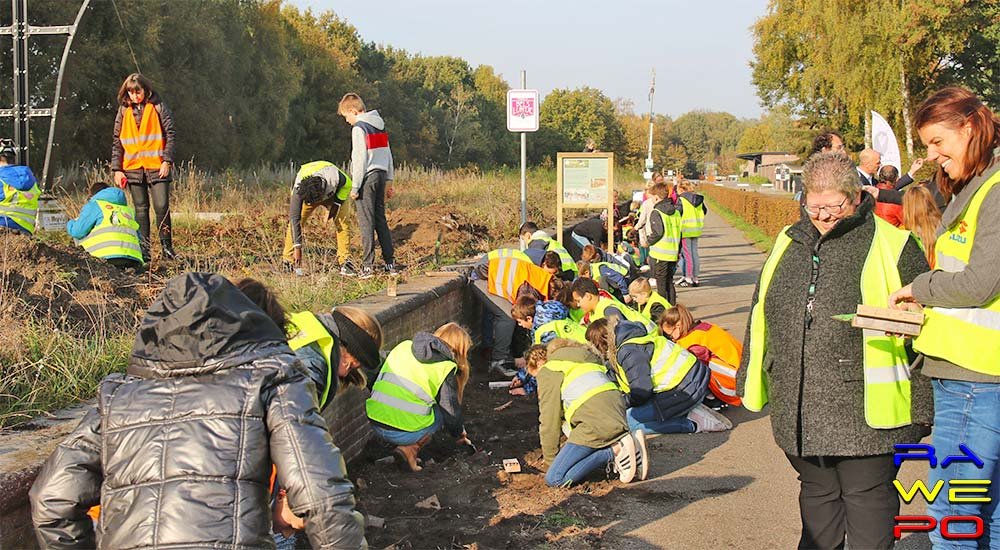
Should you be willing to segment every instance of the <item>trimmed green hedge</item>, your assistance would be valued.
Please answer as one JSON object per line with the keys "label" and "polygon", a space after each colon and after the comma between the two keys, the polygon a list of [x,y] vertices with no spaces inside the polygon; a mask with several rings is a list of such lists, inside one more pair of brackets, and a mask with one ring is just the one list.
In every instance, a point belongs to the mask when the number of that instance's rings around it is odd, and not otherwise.
{"label": "trimmed green hedge", "polygon": [[798,203],[792,199],[770,196],[757,192],[702,185],[698,190],[714,201],[739,216],[748,223],[758,228],[771,238],[775,237],[781,230],[785,226],[793,223],[801,217]]}

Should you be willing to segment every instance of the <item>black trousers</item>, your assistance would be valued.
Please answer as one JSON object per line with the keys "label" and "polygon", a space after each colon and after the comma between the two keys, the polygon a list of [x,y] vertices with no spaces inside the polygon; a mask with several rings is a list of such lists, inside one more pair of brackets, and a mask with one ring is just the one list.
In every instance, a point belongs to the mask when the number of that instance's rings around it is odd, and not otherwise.
{"label": "black trousers", "polygon": [[798,457],[786,454],[791,464],[799,474],[800,488],[799,502],[803,529],[798,549],[833,549],[845,547],[845,534],[851,549],[890,549],[894,543],[893,529],[900,506],[899,496],[892,483],[898,472],[891,454],[860,457]]}
{"label": "black trousers", "polygon": [[[152,195],[152,205],[156,217],[159,236],[162,248],[172,251],[172,236],[170,211],[169,207],[170,187],[170,181],[160,181],[150,184],[144,170],[129,171],[129,189],[139,229],[140,244],[143,257],[148,262],[150,258],[150,249],[151,235],[149,211],[150,207],[150,195]],[[135,172],[142,173],[138,182],[134,180]]]}
{"label": "black trousers", "polygon": [[676,270],[677,262],[675,261],[671,262],[654,260],[653,267],[653,272],[657,285],[657,292],[666,299],[671,304],[676,304],[676,290],[674,286],[673,279]]}
{"label": "black trousers", "polygon": [[356,202],[356,211],[359,224],[362,243],[362,266],[367,267],[372,267],[374,263],[375,240],[376,236],[381,249],[384,262],[388,264],[394,263],[394,249],[391,235],[387,222],[385,208],[385,193],[387,172],[380,170],[372,170],[365,175],[359,198]]}

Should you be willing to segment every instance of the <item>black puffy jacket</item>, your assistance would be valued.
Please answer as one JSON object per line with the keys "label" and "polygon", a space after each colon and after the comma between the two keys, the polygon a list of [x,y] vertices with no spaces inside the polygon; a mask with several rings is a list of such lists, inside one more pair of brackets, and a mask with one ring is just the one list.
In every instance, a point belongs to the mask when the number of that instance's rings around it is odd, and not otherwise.
{"label": "black puffy jacket", "polygon": [[[269,504],[269,478],[272,463],[278,468],[292,510],[306,521],[306,530],[313,548],[364,548],[363,519],[354,509],[353,486],[347,478],[344,462],[316,408],[316,392],[276,325],[234,286],[218,275],[192,273],[173,278],[146,314],[135,340],[127,374],[113,374],[101,382],[97,406],[47,460],[30,492],[34,525],[42,548],[107,548],[111,549],[216,547],[239,548],[273,548]],[[102,510],[96,534],[86,510],[99,502]]]}

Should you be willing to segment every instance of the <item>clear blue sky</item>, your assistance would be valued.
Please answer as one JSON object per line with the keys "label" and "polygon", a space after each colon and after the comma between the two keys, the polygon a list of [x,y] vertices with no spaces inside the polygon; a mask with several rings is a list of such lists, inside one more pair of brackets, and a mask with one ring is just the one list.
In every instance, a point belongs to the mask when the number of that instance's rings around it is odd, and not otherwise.
{"label": "clear blue sky", "polygon": [[587,85],[603,90],[609,97],[631,99],[639,113],[647,111],[650,70],[656,68],[655,112],[676,116],[695,109],[727,111],[739,117],[758,117],[761,113],[748,64],[752,54],[751,24],[766,12],[767,0],[627,0],[618,2],[589,0],[380,0],[375,2],[331,0],[286,0],[289,4],[319,12],[331,10],[355,26],[364,40],[401,48],[415,54],[460,56],[474,65],[491,64],[513,87],[519,87],[520,69],[526,69],[528,88],[538,88],[543,95],[554,88],[574,88]]}

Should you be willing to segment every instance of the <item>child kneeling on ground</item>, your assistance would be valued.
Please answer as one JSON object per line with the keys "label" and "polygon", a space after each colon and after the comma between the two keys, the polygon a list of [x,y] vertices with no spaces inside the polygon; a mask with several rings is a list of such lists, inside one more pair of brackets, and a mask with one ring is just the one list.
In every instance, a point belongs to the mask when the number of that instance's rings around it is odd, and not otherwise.
{"label": "child kneeling on ground", "polygon": [[657,333],[647,335],[642,324],[610,318],[595,321],[588,327],[587,338],[605,358],[618,382],[618,386],[625,395],[627,406],[627,420],[630,429],[660,434],[725,431],[733,427],[729,419],[700,404],[708,392],[709,367],[678,345]]}
{"label": "child kneeling on ground", "polygon": [[421,471],[419,451],[443,425],[459,444],[473,448],[464,428],[462,417],[462,396],[470,374],[468,352],[472,345],[470,335],[456,323],[448,323],[437,329],[434,334],[422,332],[399,344],[389,353],[372,388],[372,394],[366,403],[367,414],[377,435],[384,440],[395,445],[394,456],[402,470]]}
{"label": "child kneeling on ground", "polygon": [[[581,481],[594,470],[612,465],[622,482],[629,483],[637,476],[641,479],[647,478],[649,462],[643,433],[630,434],[626,424],[624,404],[620,393],[608,377],[606,369],[587,346],[564,339],[555,339],[548,346],[536,345],[528,351],[527,372],[537,378],[539,399],[539,433],[543,456],[548,468],[545,478],[546,484],[552,487],[568,486]],[[568,436],[566,444],[559,448],[561,426]]]}
{"label": "child kneeling on ground", "polygon": [[682,346],[710,366],[711,373],[709,388],[716,399],[705,401],[713,409],[725,408],[725,404],[739,406],[743,404],[736,390],[736,377],[741,361],[743,349],[742,343],[722,328],[701,320],[695,320],[690,311],[684,306],[680,304],[668,309],[660,318],[659,327],[663,335]]}
{"label": "child kneeling on ground", "polygon": [[648,279],[644,277],[640,277],[629,284],[629,295],[643,316],[652,322],[657,323],[661,316],[671,305],[665,298],[652,289]]}

